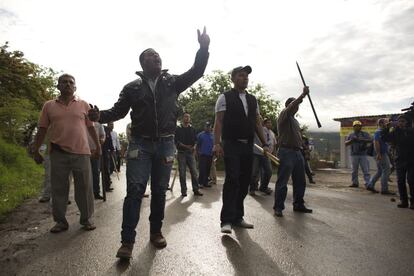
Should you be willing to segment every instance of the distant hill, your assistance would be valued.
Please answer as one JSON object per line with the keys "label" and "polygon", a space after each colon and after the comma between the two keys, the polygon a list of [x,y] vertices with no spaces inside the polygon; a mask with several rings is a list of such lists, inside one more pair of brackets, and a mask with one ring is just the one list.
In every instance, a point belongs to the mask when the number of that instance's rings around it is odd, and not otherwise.
{"label": "distant hill", "polygon": [[328,155],[329,156],[332,152],[335,155],[339,155],[340,149],[340,137],[339,132],[308,132],[307,135],[313,143],[315,152],[318,152],[320,157],[323,158],[329,159]]}

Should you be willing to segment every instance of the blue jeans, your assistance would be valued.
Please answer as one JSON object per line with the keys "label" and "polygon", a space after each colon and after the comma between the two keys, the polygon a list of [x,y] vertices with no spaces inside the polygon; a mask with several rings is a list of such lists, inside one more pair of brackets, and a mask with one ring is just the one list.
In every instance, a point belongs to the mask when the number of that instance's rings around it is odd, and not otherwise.
{"label": "blue jeans", "polygon": [[305,191],[306,186],[304,160],[302,153],[299,151],[291,149],[280,147],[278,153],[278,157],[280,160],[280,165],[278,169],[278,177],[276,182],[275,193],[275,199],[274,210],[281,211],[285,209],[284,203],[287,195],[287,184],[290,177],[292,175],[293,189],[293,206],[299,208],[304,206],[304,201],[303,199]]}
{"label": "blue jeans", "polygon": [[223,143],[224,156],[225,174],[225,179],[223,187],[222,197],[223,205],[221,211],[221,224],[238,222],[242,220],[244,215],[244,200],[248,191],[248,186],[251,180],[252,163],[253,147],[252,143],[240,143],[242,142],[224,140]]}
{"label": "blue jeans", "polygon": [[381,178],[381,191],[383,192],[387,192],[388,190],[388,181],[390,169],[390,163],[389,158],[387,154],[383,154],[381,160],[376,160],[377,167],[377,171],[376,173],[370,180],[368,187],[374,188],[376,183],[379,178]]}
{"label": "blue jeans", "polygon": [[255,154],[253,156],[252,175],[252,179],[250,185],[250,191],[254,191],[258,189],[257,185],[259,178],[259,174],[260,176],[260,185],[259,190],[264,190],[268,189],[269,182],[271,178],[272,174],[272,170],[270,160],[264,156]]}
{"label": "blue jeans", "polygon": [[370,182],[369,166],[368,157],[365,155],[353,155],[352,157],[351,155],[352,163],[352,184],[359,186],[358,173],[358,167],[361,166],[361,170],[362,169],[365,182],[365,186],[368,186],[369,180]]}
{"label": "blue jeans", "polygon": [[123,209],[123,218],[121,235],[122,242],[131,243],[135,242],[136,231],[135,230],[139,220],[140,208],[143,196],[145,192],[149,177],[151,174],[151,190],[150,217],[150,233],[160,233],[164,217],[165,201],[165,194],[168,187],[174,156],[175,147],[174,142],[174,137],[161,138],[157,141],[153,141],[142,138],[133,137],[128,147],[126,171],[127,181],[127,194],[124,200]]}
{"label": "blue jeans", "polygon": [[194,156],[191,151],[186,151],[182,152],[178,152],[177,155],[179,171],[180,182],[181,188],[181,193],[184,194],[187,192],[186,177],[186,167],[188,166],[190,171],[192,182],[192,186],[193,192],[198,191],[199,188],[198,183],[198,178],[196,168],[196,164]]}

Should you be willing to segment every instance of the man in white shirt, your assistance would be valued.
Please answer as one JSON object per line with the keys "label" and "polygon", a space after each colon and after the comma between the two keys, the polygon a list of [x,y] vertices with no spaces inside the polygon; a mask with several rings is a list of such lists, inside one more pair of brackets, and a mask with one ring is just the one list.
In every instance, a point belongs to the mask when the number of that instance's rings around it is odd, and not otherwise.
{"label": "man in white shirt", "polygon": [[[120,170],[120,164],[121,164],[120,160],[121,156],[120,157],[121,147],[117,132],[114,131],[114,124],[115,123],[111,122],[107,124],[109,125],[108,126],[111,131],[112,144],[114,148],[114,153],[115,155],[113,161],[110,162],[110,173],[112,174],[115,170],[119,172]],[[114,160],[116,164],[114,166],[114,162],[113,162]]]}

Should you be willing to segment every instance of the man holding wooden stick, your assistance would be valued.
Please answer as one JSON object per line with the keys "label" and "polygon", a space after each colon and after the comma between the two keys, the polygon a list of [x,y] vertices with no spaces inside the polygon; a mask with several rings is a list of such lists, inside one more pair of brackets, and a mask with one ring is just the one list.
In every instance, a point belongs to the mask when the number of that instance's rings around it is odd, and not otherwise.
{"label": "man holding wooden stick", "polygon": [[277,122],[279,134],[279,146],[278,157],[280,161],[280,165],[278,169],[278,177],[276,182],[274,210],[277,217],[282,217],[285,207],[284,203],[287,195],[287,184],[290,177],[292,175],[293,187],[293,209],[295,212],[308,213],[312,213],[312,210],[305,207],[303,198],[304,196],[306,186],[304,160],[301,150],[302,144],[301,131],[299,123],[294,117],[298,110],[300,105],[305,97],[309,94],[309,87],[305,86],[303,89],[303,93],[297,98],[290,98],[286,100],[285,107],[280,114]]}

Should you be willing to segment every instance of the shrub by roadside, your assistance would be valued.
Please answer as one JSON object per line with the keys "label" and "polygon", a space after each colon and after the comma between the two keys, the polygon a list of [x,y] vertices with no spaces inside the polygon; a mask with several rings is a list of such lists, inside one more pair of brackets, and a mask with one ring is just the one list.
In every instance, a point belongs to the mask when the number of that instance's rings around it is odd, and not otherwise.
{"label": "shrub by roadside", "polygon": [[42,166],[36,165],[34,161],[28,156],[24,148],[14,144],[10,144],[1,139],[0,140],[0,221],[4,218],[7,213],[17,207],[22,201],[35,195],[38,193],[43,179],[44,170]]}

